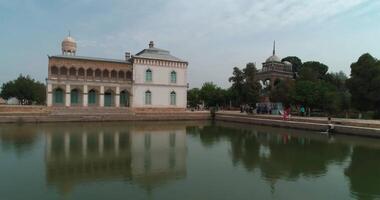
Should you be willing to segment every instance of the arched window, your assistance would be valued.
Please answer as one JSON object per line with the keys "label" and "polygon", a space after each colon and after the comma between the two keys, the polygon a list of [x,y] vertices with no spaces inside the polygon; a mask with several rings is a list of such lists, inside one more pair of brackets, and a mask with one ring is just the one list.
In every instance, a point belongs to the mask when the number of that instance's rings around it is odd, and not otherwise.
{"label": "arched window", "polygon": [[123,71],[119,71],[118,76],[120,80],[123,80],[124,78],[124,72]]}
{"label": "arched window", "polygon": [[116,79],[117,77],[117,72],[114,70],[112,70],[111,73],[111,77],[112,79]]}
{"label": "arched window", "polygon": [[52,66],[51,69],[51,74],[54,75],[58,75],[58,68],[56,66]]}
{"label": "arched window", "polygon": [[109,78],[109,71],[108,70],[104,70],[103,73],[103,78]]}
{"label": "arched window", "polygon": [[176,94],[173,90],[170,94],[170,105],[176,105]]}
{"label": "arched window", "polygon": [[72,76],[76,76],[76,69],[73,67],[72,66],[69,70],[69,75]]}
{"label": "arched window", "polygon": [[91,89],[88,93],[88,104],[91,105],[96,105],[96,101],[97,97],[96,92],[94,89]]}
{"label": "arched window", "polygon": [[127,71],[126,76],[127,81],[128,80],[132,80],[132,72],[131,71]]}
{"label": "arched window", "polygon": [[65,67],[61,67],[60,70],[60,75],[67,75],[67,68]]}
{"label": "arched window", "polygon": [[145,76],[145,81],[147,82],[151,82],[152,80],[152,72],[149,68],[148,70],[147,68]]}
{"label": "arched window", "polygon": [[84,75],[85,73],[83,68],[79,68],[78,72],[78,76],[83,77],[84,77]]}
{"label": "arched window", "polygon": [[172,83],[176,83],[177,81],[177,73],[174,71],[173,70],[170,74],[170,82]]}
{"label": "arched window", "polygon": [[96,78],[100,78],[101,76],[101,70],[100,69],[96,69],[95,72],[95,76]]}
{"label": "arched window", "polygon": [[152,94],[149,90],[145,92],[145,104],[147,105],[151,105],[152,103]]}
{"label": "arched window", "polygon": [[86,70],[87,77],[93,77],[93,70],[90,68]]}

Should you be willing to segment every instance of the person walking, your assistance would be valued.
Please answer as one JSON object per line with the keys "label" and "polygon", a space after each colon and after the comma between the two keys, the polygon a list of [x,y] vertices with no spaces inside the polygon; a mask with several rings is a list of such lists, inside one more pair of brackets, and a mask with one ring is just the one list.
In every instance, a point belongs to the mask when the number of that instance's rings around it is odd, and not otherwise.
{"label": "person walking", "polygon": [[291,110],[290,106],[287,106],[284,110],[283,116],[283,120],[288,120],[289,118],[289,117]]}
{"label": "person walking", "polygon": [[302,117],[305,116],[305,109],[303,105],[301,105],[300,109],[300,113]]}

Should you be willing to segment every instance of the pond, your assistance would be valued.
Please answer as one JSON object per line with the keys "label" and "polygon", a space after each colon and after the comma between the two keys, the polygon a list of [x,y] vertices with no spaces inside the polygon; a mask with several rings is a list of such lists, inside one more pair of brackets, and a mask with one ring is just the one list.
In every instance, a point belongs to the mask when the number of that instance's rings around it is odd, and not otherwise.
{"label": "pond", "polygon": [[92,199],[233,199],[380,199],[380,140],[375,139],[343,136],[328,137],[314,132],[220,122],[114,122],[110,123],[59,123],[37,124],[0,124],[0,199],[8,200],[27,199]]}

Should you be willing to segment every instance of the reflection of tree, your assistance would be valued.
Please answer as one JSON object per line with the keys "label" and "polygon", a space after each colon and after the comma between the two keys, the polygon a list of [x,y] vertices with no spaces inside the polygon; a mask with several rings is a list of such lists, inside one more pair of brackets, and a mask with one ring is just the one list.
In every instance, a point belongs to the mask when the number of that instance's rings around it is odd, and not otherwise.
{"label": "reflection of tree", "polygon": [[[258,131],[254,129],[250,129],[232,128],[220,126],[207,126],[199,131],[199,136],[202,142],[205,146],[210,146],[224,138],[231,142],[231,149],[232,161],[235,165],[240,163],[248,170],[252,170],[259,167],[264,178],[272,181],[278,179],[287,179],[294,180],[301,176],[312,177],[320,176],[326,173],[328,165],[333,162],[342,162],[349,154],[349,147],[342,144],[330,144],[325,140],[312,140],[306,137],[285,134],[280,132],[276,133],[265,131]],[[266,156],[261,156],[261,150],[267,148]]]}
{"label": "reflection of tree", "polygon": [[5,150],[11,149],[15,149],[17,154],[22,154],[26,152],[30,149],[31,149],[36,140],[37,137],[36,130],[27,125],[17,126],[12,125],[10,126],[6,126],[6,125],[0,129],[0,139],[2,143],[1,147]]}
{"label": "reflection of tree", "polygon": [[295,138],[284,135],[282,136],[287,138],[287,142],[270,141],[269,147],[271,152],[269,159],[263,159],[260,166],[264,177],[268,179],[277,179],[282,178],[294,180],[301,176],[310,177],[315,177],[320,176],[326,173],[328,164],[332,162],[342,162],[349,154],[349,149],[347,146],[339,144],[329,144],[324,141],[320,141],[312,140],[306,143],[303,138]]}
{"label": "reflection of tree", "polygon": [[380,197],[380,159],[379,161],[380,149],[372,149],[364,147],[358,146],[354,148],[352,155],[351,162],[349,167],[345,170],[345,175],[349,178],[351,190],[353,194],[359,198],[357,199],[376,199]]}
{"label": "reflection of tree", "polygon": [[255,166],[258,162],[259,143],[256,138],[256,137],[252,131],[244,130],[242,129],[230,128],[219,126],[211,125],[213,126],[206,126],[198,131],[192,131],[195,129],[187,129],[191,131],[193,135],[199,134],[200,140],[204,146],[211,146],[224,138],[231,142],[231,146],[232,162],[236,165],[240,163],[249,170],[253,170]]}
{"label": "reflection of tree", "polygon": [[242,164],[246,169],[251,171],[252,170],[258,165],[259,159],[259,150],[260,144],[258,140],[256,138],[254,134],[248,134],[237,133],[233,135],[231,135],[231,145],[232,161],[235,165],[239,163],[243,163]]}

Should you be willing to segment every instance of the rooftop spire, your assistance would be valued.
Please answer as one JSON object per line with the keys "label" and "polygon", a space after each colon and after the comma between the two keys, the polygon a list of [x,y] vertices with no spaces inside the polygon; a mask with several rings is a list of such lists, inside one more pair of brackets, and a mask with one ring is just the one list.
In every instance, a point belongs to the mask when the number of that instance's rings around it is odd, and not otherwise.
{"label": "rooftop spire", "polygon": [[273,55],[275,55],[275,41],[274,39],[273,48]]}

